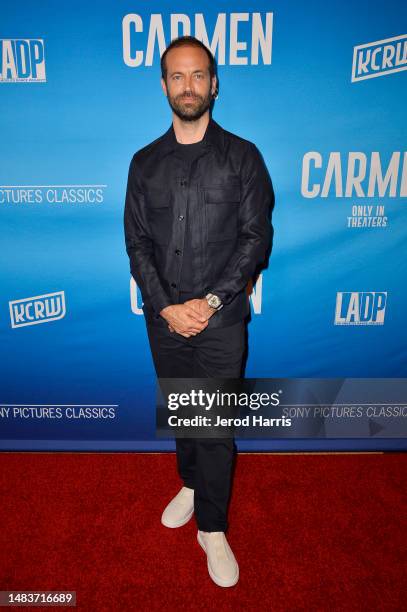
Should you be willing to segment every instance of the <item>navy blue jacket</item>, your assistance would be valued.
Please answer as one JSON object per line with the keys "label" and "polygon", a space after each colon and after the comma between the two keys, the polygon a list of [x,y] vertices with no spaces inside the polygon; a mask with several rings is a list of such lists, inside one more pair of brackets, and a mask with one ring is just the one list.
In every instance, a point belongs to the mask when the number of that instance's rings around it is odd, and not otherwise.
{"label": "navy blue jacket", "polygon": [[209,319],[208,327],[223,327],[232,324],[249,315],[250,309],[246,285],[264,261],[272,244],[273,230],[270,217],[274,206],[274,194],[271,180],[262,156],[254,144],[224,129],[210,117],[203,141],[203,152],[191,165],[189,176],[185,176],[184,166],[174,152],[176,141],[173,125],[160,137],[134,154],[130,164],[124,212],[124,226],[126,250],[130,260],[130,271],[140,289],[143,299],[143,311],[147,320],[155,325],[168,325],[159,312],[166,306],[179,303],[179,285],[184,248],[186,207],[191,218],[190,239],[194,259],[195,281],[194,289],[195,297],[203,297],[209,292],[217,294],[225,305]]}

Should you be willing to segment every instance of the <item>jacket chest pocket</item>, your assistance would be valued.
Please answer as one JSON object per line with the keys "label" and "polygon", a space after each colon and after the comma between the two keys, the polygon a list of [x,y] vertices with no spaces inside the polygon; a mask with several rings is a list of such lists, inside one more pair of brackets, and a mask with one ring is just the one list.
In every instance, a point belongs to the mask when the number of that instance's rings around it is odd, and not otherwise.
{"label": "jacket chest pocket", "polygon": [[153,192],[149,192],[146,197],[147,203],[146,212],[147,210],[147,217],[151,232],[152,238],[155,243],[164,245],[169,243],[170,239],[172,224],[172,217],[171,194],[164,190],[158,190]]}
{"label": "jacket chest pocket", "polygon": [[228,185],[212,185],[204,188],[205,208],[207,222],[208,242],[215,242],[235,239],[237,237],[238,223],[238,212],[240,200],[240,185],[237,183]]}

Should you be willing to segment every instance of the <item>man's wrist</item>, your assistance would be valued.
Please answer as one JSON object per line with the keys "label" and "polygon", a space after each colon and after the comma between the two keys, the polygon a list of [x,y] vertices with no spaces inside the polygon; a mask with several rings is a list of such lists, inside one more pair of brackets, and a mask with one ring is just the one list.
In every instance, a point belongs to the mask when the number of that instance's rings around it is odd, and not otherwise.
{"label": "man's wrist", "polygon": [[163,306],[165,307],[161,309],[158,315],[159,316],[163,317],[165,320],[165,315],[169,308],[170,309],[173,305],[171,304],[167,304],[169,305]]}
{"label": "man's wrist", "polygon": [[205,297],[206,300],[210,308],[216,311],[220,310],[223,306],[222,299],[221,301],[220,297],[215,294],[209,292]]}
{"label": "man's wrist", "polygon": [[203,298],[204,305],[205,303],[206,305],[206,310],[209,315],[211,315],[217,312],[217,309],[210,306],[207,301],[206,298]]}

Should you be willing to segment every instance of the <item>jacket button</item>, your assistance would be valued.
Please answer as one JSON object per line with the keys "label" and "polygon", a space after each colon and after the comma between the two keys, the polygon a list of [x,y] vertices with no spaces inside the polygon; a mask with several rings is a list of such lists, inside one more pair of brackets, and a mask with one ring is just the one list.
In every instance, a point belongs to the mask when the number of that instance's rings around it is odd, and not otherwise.
{"label": "jacket button", "polygon": [[172,288],[176,288],[177,287],[176,283],[172,282],[171,285]]}
{"label": "jacket button", "polygon": [[176,249],[175,252],[175,254],[180,255],[181,255],[181,251],[182,252],[180,249]]}
{"label": "jacket button", "polygon": [[186,186],[187,182],[186,180],[181,180],[180,183],[181,186],[184,187]]}
{"label": "jacket button", "polygon": [[178,218],[180,222],[181,221],[184,220],[184,216],[182,215],[181,214]]}

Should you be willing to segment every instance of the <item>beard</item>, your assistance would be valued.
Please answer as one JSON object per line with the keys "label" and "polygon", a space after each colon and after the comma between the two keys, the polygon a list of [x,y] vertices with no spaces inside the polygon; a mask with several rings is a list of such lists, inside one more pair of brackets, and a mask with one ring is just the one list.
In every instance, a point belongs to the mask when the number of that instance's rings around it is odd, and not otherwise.
{"label": "beard", "polygon": [[181,120],[190,122],[198,120],[209,108],[211,103],[211,94],[209,90],[207,96],[199,96],[201,95],[183,93],[176,96],[172,96],[168,93],[167,97],[169,104],[173,111]]}

